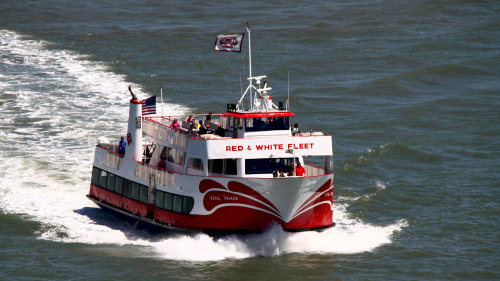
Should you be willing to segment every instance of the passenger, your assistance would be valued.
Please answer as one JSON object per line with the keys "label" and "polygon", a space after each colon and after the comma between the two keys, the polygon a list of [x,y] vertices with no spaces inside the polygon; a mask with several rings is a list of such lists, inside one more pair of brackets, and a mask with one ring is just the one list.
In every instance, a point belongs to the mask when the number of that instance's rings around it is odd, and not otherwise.
{"label": "passenger", "polygon": [[[205,134],[207,134],[207,128],[205,126],[201,126],[198,130],[198,132],[200,135]],[[200,122],[201,124],[201,119]]]}
{"label": "passenger", "polygon": [[296,136],[299,135],[300,131],[299,133],[298,124],[299,123],[295,123],[292,128],[292,136]]}
{"label": "passenger", "polygon": [[295,163],[291,162],[289,167],[288,168],[287,172],[287,176],[293,176],[294,174],[294,164]]}
{"label": "passenger", "polygon": [[124,141],[124,136],[121,136],[119,143],[119,154],[125,155],[126,145],[127,144],[125,140]]}
{"label": "passenger", "polygon": [[297,167],[296,165],[295,171],[297,176],[305,176],[305,170],[303,166],[302,167],[300,162],[297,162]]}
{"label": "passenger", "polygon": [[283,178],[284,176],[285,178],[285,175],[283,171],[280,171],[279,177]]}
{"label": "passenger", "polygon": [[280,172],[277,167],[273,172],[273,177],[276,177],[274,178],[279,177]]}
{"label": "passenger", "polygon": [[225,133],[225,130],[220,126],[222,125],[218,125],[218,127],[216,131],[215,130],[215,134],[220,136],[223,137],[224,137]]}
{"label": "passenger", "polygon": [[170,126],[170,128],[175,129],[177,129],[177,131],[180,127],[180,125],[177,121],[177,119],[174,119]]}
{"label": "passenger", "polygon": [[197,124],[193,123],[192,124],[191,122],[190,127],[188,131],[193,133],[197,133],[198,132],[198,128]]}
{"label": "passenger", "polygon": [[213,134],[216,132],[210,127],[211,126],[207,124],[206,127],[206,134]]}
{"label": "passenger", "polygon": [[163,159],[159,159],[161,160],[159,161],[157,166],[160,168],[165,169],[166,167],[166,163]]}
{"label": "passenger", "polygon": [[159,161],[157,166],[160,168],[164,169],[166,168],[166,164],[165,160],[166,156],[163,152],[160,157],[161,158],[160,161]]}
{"label": "passenger", "polygon": [[212,112],[209,112],[209,113],[206,118],[206,121],[211,121]]}
{"label": "passenger", "polygon": [[205,127],[203,125],[203,120],[199,120],[199,123],[197,125],[197,130],[200,130],[201,127]]}
{"label": "passenger", "polygon": [[185,120],[188,124],[192,124],[196,122],[195,121],[192,115],[189,115],[188,118],[185,119]]}

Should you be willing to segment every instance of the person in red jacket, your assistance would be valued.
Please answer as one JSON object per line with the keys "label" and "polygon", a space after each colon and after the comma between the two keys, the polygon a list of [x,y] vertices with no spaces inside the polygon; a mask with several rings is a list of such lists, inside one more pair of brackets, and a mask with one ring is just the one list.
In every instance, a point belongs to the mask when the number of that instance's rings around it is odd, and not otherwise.
{"label": "person in red jacket", "polygon": [[302,166],[300,162],[297,162],[297,165],[295,169],[295,175],[298,176],[305,176],[305,170],[303,166]]}

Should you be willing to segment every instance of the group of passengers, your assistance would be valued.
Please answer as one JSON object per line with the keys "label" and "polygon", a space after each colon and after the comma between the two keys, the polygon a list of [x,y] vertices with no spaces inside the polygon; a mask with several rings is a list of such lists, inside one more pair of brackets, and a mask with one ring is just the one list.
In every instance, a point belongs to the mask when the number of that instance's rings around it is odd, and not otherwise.
{"label": "group of passengers", "polygon": [[[197,124],[196,121],[192,115],[189,115],[185,120],[186,123],[190,126],[188,130],[190,132],[195,133],[200,135],[207,134],[215,134],[223,137],[224,135],[224,129],[220,126],[222,125],[217,125],[217,129],[215,131],[209,124],[205,124],[204,125],[203,120],[199,120]],[[172,124],[170,128],[174,128],[172,126],[175,122],[177,124],[175,129],[179,129],[179,124],[175,118]],[[211,113],[206,117],[206,121],[210,122],[211,120]]]}
{"label": "group of passengers", "polygon": [[285,175],[284,171],[280,171],[277,167],[273,173],[273,177],[284,177],[288,176],[288,177],[293,176],[305,176],[306,174],[305,169],[301,164],[301,162],[297,162],[297,166],[295,168],[293,162],[291,162],[289,167],[288,167],[286,176]]}

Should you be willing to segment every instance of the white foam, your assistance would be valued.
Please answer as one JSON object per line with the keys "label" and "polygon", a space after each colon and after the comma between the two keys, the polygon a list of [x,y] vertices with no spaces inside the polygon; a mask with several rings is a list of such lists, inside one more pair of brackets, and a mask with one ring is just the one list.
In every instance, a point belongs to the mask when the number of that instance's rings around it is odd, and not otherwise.
{"label": "white foam", "polygon": [[[334,208],[334,220],[338,226],[322,232],[287,233],[276,227],[262,234],[248,235],[234,235],[216,239],[203,234],[193,236],[179,235],[158,240],[133,230],[128,223],[122,222],[106,215],[85,197],[88,191],[94,146],[98,137],[103,136],[111,139],[125,132],[124,116],[128,114],[128,83],[123,76],[106,71],[106,63],[89,61],[85,56],[66,50],[51,50],[44,48],[50,43],[28,39],[12,31],[0,30],[0,71],[0,94],[2,98],[0,120],[2,124],[0,150],[0,208],[2,212],[16,214],[30,220],[40,222],[42,226],[38,234],[40,239],[91,244],[132,245],[145,249],[138,255],[151,255],[159,258],[201,261],[258,256],[273,256],[291,252],[308,253],[354,253],[369,251],[391,241],[391,235],[405,226],[407,222],[401,221],[385,226],[374,226],[349,217],[346,207],[353,198],[338,198]],[[181,114],[180,105],[165,105],[170,113]],[[132,85],[138,94],[142,94],[139,85]]]}

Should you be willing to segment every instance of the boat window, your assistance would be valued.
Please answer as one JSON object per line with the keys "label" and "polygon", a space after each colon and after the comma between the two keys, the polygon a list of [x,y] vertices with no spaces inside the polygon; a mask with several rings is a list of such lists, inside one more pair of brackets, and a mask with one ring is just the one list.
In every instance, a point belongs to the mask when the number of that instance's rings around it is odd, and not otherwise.
{"label": "boat window", "polygon": [[224,159],[224,173],[230,175],[237,175],[237,163],[236,159]]}
{"label": "boat window", "polygon": [[106,187],[107,179],[107,172],[103,170],[101,170],[99,176],[99,186],[100,186],[104,188]]}
{"label": "boat window", "polygon": [[165,193],[160,191],[157,191],[156,196],[156,201],[155,203],[156,207],[161,208],[163,208],[164,202],[164,197]]}
{"label": "boat window", "polygon": [[182,213],[187,214],[189,214],[191,211],[194,205],[194,199],[191,197],[184,197],[183,200],[183,206]]}
{"label": "boat window", "polygon": [[99,185],[99,179],[100,169],[95,167],[93,167],[91,183],[95,185]]}
{"label": "boat window", "polygon": [[189,168],[197,170],[203,171],[203,163],[202,159],[196,158],[189,158],[188,161],[188,168]]}
{"label": "boat window", "polygon": [[172,149],[175,150],[175,163],[179,165],[184,165],[185,153],[184,151]]}
{"label": "boat window", "polygon": [[107,182],[107,189],[111,191],[114,191],[115,181],[115,175],[110,173],[108,173]]}
{"label": "boat window", "polygon": [[[286,172],[293,161],[293,158],[265,158],[261,159],[245,159],[245,174],[263,174],[272,173],[276,168],[280,171]],[[296,158],[295,162],[298,162],[298,158]]]}
{"label": "boat window", "polygon": [[222,174],[223,170],[223,159],[212,159],[208,160],[208,170],[211,174],[212,173]]}
{"label": "boat window", "polygon": [[246,118],[246,131],[257,131],[278,130],[289,130],[289,117],[259,117],[257,118]]}
{"label": "boat window", "polygon": [[178,195],[173,195],[173,209],[171,209],[175,212],[180,213],[182,212],[182,205],[183,197]]}
{"label": "boat window", "polygon": [[173,194],[169,193],[166,193],[164,197],[164,207],[162,207],[166,210],[172,210],[173,200]]}
{"label": "boat window", "polygon": [[131,181],[130,181],[126,179],[124,179],[123,195],[128,198],[130,198],[131,194],[131,189],[132,189],[131,185]]}
{"label": "boat window", "polygon": [[118,176],[116,176],[115,179],[115,186],[114,191],[119,194],[122,194],[123,192],[123,178],[122,178]]}
{"label": "boat window", "polygon": [[139,201],[143,203],[148,203],[148,187],[144,185],[140,185]]}
{"label": "boat window", "polygon": [[133,182],[132,185],[131,198],[135,200],[138,200],[139,198],[139,193],[140,185],[137,183]]}

